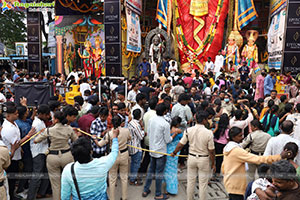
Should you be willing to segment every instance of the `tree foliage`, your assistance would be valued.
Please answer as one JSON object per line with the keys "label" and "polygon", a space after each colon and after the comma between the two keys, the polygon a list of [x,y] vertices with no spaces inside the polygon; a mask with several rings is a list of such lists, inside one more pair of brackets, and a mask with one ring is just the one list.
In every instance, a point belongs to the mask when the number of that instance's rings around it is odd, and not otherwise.
{"label": "tree foliage", "polygon": [[0,9],[0,41],[7,47],[13,49],[15,49],[15,42],[25,42],[26,40],[26,30],[27,32],[25,21],[26,23],[26,17],[24,12],[17,12],[12,10],[8,10],[4,12]]}

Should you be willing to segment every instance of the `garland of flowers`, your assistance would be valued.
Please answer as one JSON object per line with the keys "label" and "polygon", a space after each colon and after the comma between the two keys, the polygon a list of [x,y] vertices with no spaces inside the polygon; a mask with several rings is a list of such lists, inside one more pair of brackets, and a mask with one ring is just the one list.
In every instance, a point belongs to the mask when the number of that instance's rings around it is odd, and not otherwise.
{"label": "garland of flowers", "polygon": [[[205,37],[204,41],[201,46],[199,46],[196,50],[191,47],[188,43],[184,35],[183,30],[181,24],[180,24],[176,27],[178,39],[179,46],[181,47],[183,46],[182,44],[190,50],[190,52],[194,54],[194,55],[191,56],[191,55],[187,53],[187,49],[183,47],[181,50],[185,53],[188,58],[191,58],[188,60],[197,60],[197,58],[203,51],[207,52],[210,48],[216,33],[216,27],[219,22],[221,9],[222,9],[224,0],[219,0],[218,5],[217,7],[214,21],[211,25],[209,31]],[[175,0],[176,6],[176,17],[179,18],[179,12],[177,0],[176,2]],[[205,47],[206,45],[206,49]]]}

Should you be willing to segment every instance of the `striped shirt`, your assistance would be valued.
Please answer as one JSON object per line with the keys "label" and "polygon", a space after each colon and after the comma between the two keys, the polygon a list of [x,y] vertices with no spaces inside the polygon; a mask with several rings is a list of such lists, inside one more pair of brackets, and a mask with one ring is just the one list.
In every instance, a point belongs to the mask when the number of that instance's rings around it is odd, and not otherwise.
{"label": "striped shirt", "polygon": [[[92,123],[90,128],[90,132],[92,135],[96,135],[97,137],[101,137],[102,132],[106,130],[107,128],[107,121],[103,122],[101,121],[100,117],[97,117]],[[94,153],[98,154],[102,154],[102,155],[106,153],[106,145],[105,145],[102,147],[97,146],[94,141],[92,141],[93,151]]]}
{"label": "striped shirt", "polygon": [[[128,127],[131,134],[131,141],[129,141],[129,145],[135,146],[136,147],[140,147],[141,149],[141,140],[144,138],[145,134],[138,120],[134,119],[129,122]],[[137,150],[139,149],[129,147],[129,154],[132,155],[136,154],[137,152],[141,152],[141,150]]]}

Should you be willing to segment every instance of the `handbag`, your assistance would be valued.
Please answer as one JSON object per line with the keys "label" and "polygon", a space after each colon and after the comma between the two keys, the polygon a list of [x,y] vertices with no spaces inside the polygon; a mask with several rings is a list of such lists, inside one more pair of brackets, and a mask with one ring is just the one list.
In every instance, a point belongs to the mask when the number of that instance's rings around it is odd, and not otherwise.
{"label": "handbag", "polygon": [[81,200],[80,192],[79,189],[77,181],[74,170],[74,164],[75,164],[74,162],[71,166],[71,172],[73,181],[75,185],[76,190],[78,197],[79,200]]}

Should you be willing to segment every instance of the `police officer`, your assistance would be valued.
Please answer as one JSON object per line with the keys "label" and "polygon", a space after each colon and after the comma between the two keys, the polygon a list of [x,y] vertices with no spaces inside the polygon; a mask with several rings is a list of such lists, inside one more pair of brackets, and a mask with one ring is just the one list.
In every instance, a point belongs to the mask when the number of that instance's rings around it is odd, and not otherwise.
{"label": "police officer", "polygon": [[[185,131],[183,136],[173,153],[170,155],[174,157],[183,147],[189,141],[189,152],[187,164],[187,200],[194,200],[194,191],[196,180],[197,174],[199,179],[199,200],[207,200],[207,190],[208,182],[210,177],[211,169],[215,172],[215,153],[213,135],[212,131],[208,130],[205,126],[208,122],[208,116],[209,114],[205,111],[200,111],[196,113],[196,120],[197,124],[194,126],[189,128]],[[209,161],[211,161],[211,167],[208,165]]]}
{"label": "police officer", "polygon": [[11,162],[10,157],[9,150],[4,143],[0,140],[0,195],[1,199],[6,200],[7,200],[7,193],[5,188],[4,185],[5,178],[4,173],[4,169],[7,169],[9,166]]}
{"label": "police officer", "polygon": [[63,112],[58,111],[54,113],[54,126],[46,130],[35,138],[34,143],[38,143],[44,140],[49,139],[50,141],[50,145],[48,153],[46,162],[49,176],[53,193],[53,199],[57,200],[60,199],[61,181],[61,177],[62,169],[69,163],[74,161],[70,150],[70,146],[68,142],[70,138],[73,143],[78,137],[73,130],[70,125],[63,125],[65,118]]}
{"label": "police officer", "polygon": [[109,132],[105,135],[104,139],[99,142],[98,142],[96,138],[94,136],[94,140],[97,145],[101,147],[109,143],[111,144],[112,143],[113,135],[113,130],[118,129],[119,131],[118,142],[119,140],[119,154],[116,161],[112,167],[109,172],[109,176],[110,200],[115,200],[115,187],[118,175],[118,170],[120,174],[120,175],[122,190],[122,198],[123,200],[127,200],[127,194],[128,172],[128,164],[129,156],[127,144],[131,139],[131,134],[128,128],[125,128],[121,127],[121,123],[123,127],[125,122],[125,120],[121,121],[121,120],[120,116],[114,116],[112,120],[112,121],[114,128]]}

